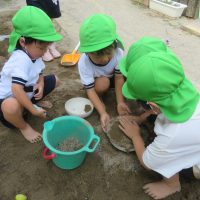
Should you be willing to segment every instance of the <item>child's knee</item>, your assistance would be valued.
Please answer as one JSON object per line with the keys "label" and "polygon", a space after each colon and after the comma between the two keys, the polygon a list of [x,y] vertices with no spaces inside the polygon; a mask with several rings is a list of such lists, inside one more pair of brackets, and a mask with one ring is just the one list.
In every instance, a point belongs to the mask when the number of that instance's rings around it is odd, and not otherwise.
{"label": "child's knee", "polygon": [[97,93],[101,94],[105,92],[109,89],[110,83],[110,82],[109,78],[105,77],[100,77],[96,79],[95,84],[95,89]]}
{"label": "child's knee", "polygon": [[2,112],[5,114],[15,114],[22,111],[21,107],[19,103],[16,99],[12,98],[7,98],[9,99],[4,100],[1,106]]}

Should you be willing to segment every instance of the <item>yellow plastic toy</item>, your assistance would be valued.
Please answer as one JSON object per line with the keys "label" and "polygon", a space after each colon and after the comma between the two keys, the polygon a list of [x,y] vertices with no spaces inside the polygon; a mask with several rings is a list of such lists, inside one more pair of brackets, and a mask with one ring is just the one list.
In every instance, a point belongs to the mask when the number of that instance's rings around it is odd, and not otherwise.
{"label": "yellow plastic toy", "polygon": [[80,53],[77,53],[78,49],[80,45],[80,43],[79,41],[75,48],[71,54],[64,54],[61,59],[61,65],[66,66],[71,66],[76,65],[76,64],[78,61],[81,55]]}
{"label": "yellow plastic toy", "polygon": [[23,194],[18,194],[15,196],[15,200],[27,200],[27,196]]}

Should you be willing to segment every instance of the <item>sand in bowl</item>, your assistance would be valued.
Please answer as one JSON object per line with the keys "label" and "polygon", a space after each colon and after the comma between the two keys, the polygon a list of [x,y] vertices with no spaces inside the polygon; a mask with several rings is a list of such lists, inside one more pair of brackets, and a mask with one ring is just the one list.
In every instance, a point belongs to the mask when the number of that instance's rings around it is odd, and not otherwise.
{"label": "sand in bowl", "polygon": [[118,149],[124,152],[130,152],[134,151],[134,149],[132,141],[118,128],[119,122],[117,118],[112,118],[110,122],[108,127],[106,133],[112,145]]}
{"label": "sand in bowl", "polygon": [[56,148],[58,150],[66,152],[71,152],[76,151],[82,148],[83,146],[76,137],[71,137],[67,138],[60,143],[58,145]]}
{"label": "sand in bowl", "polygon": [[92,105],[86,104],[84,110],[86,113],[90,111],[91,111],[92,107],[90,106]]}
{"label": "sand in bowl", "polygon": [[[110,122],[107,129],[106,134],[108,137],[112,145],[119,150],[123,151],[124,152],[130,152],[134,151],[134,147],[132,141],[123,133],[119,127],[119,122],[118,118],[112,118],[110,121]],[[141,134],[145,142],[145,144],[148,138],[148,133],[146,128],[142,126],[141,127]]]}

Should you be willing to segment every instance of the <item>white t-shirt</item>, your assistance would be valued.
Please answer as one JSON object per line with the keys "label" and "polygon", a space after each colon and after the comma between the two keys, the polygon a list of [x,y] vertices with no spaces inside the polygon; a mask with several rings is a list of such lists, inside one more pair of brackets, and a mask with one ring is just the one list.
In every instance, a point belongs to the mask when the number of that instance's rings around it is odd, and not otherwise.
{"label": "white t-shirt", "polygon": [[200,164],[200,103],[199,103],[192,117],[187,121],[183,123],[173,123],[167,120],[163,113],[159,114],[155,122],[154,132],[155,132],[157,136],[154,140],[146,149],[143,155],[143,161],[146,166],[151,169],[159,173],[165,177],[169,178],[183,169],[189,168],[197,164]]}
{"label": "white t-shirt", "polygon": [[95,78],[97,77],[104,76],[110,78],[115,74],[113,73],[120,73],[119,67],[118,64],[119,60],[123,57],[123,50],[119,48],[117,48],[115,54],[109,62],[109,63],[104,66],[100,66],[93,64],[87,54],[83,53],[78,63],[78,68],[80,76],[81,81],[85,88],[88,89],[94,87]]}
{"label": "white t-shirt", "polygon": [[[26,88],[35,85],[39,77],[39,75],[45,67],[45,65],[41,58],[37,59],[38,60],[32,61],[30,58],[26,53],[21,50],[15,50],[12,54],[8,61],[4,65],[0,74],[0,99],[4,99],[13,96],[12,91],[12,83],[14,83],[22,85]],[[30,99],[31,98],[33,97],[33,92],[26,92]]]}

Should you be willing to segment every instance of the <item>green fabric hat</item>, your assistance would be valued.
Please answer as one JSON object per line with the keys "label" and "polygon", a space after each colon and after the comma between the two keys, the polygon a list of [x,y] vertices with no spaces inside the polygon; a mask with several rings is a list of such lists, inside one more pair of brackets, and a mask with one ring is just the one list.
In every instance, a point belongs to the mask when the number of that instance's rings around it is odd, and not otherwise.
{"label": "green fabric hat", "polygon": [[110,16],[102,14],[95,14],[86,19],[82,24],[80,28],[79,36],[80,38],[80,46],[79,51],[85,53],[90,52],[94,52],[104,48],[110,45],[116,40],[120,48],[124,49],[124,46],[122,41],[116,32],[116,25],[114,21]]}
{"label": "green fabric hat", "polygon": [[122,91],[124,96],[130,99],[137,99],[156,103],[160,107],[161,111],[167,118],[169,120],[173,122],[183,122],[188,120],[192,115],[199,101],[199,93],[191,83],[185,76],[180,62],[174,54],[163,52],[153,52],[144,56],[137,60],[133,63],[134,67],[132,66],[128,69],[127,80],[123,86]]}
{"label": "green fabric hat", "polygon": [[57,34],[52,22],[50,18],[41,9],[31,6],[25,6],[18,11],[12,19],[12,22],[14,30],[12,32],[10,36],[8,52],[12,52],[16,47],[17,42],[21,36],[29,37],[43,41],[52,42],[61,40],[62,36],[59,34]]}
{"label": "green fabric hat", "polygon": [[152,37],[143,37],[131,45],[126,56],[123,58],[121,60],[119,64],[121,73],[126,77],[127,76],[127,72],[130,66],[134,61],[147,54],[151,52],[163,51],[164,52],[169,52],[173,53],[171,51],[161,39]]}

